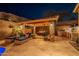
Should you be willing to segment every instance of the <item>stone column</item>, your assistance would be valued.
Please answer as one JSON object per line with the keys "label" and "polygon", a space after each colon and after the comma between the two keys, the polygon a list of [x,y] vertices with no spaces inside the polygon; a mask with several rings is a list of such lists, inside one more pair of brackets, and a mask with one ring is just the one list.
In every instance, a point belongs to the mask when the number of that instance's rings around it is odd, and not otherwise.
{"label": "stone column", "polygon": [[54,27],[54,23],[52,23],[54,22],[50,23],[49,27],[50,31],[50,35],[53,35],[55,31]]}
{"label": "stone column", "polygon": [[36,26],[34,24],[33,29],[33,38],[36,38]]}
{"label": "stone column", "polygon": [[54,34],[55,30],[54,27],[54,23],[53,22],[49,24],[49,28],[50,34],[49,33],[50,41],[54,41]]}

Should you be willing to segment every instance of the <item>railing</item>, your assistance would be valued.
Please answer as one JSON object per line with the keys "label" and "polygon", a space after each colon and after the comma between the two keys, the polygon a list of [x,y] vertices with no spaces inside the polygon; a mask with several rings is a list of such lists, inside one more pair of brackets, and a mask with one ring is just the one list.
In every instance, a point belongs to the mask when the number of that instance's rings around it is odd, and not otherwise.
{"label": "railing", "polygon": [[75,32],[71,34],[71,41],[77,45],[79,45],[79,33],[75,33]]}

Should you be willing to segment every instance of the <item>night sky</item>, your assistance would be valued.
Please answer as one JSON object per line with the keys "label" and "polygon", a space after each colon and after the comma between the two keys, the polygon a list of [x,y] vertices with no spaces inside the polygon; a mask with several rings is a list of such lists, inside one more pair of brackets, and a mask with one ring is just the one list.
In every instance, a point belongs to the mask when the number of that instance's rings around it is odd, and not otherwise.
{"label": "night sky", "polygon": [[25,17],[28,18],[34,18],[34,19],[38,18],[42,18],[44,13],[48,11],[54,10],[57,11],[61,11],[66,10],[71,13],[72,13],[72,12],[76,5],[75,3],[71,4],[73,3],[67,4],[69,3],[49,3],[51,4],[47,3],[49,4],[43,3],[45,4],[39,3],[35,4],[35,3],[30,4],[32,3],[28,3],[22,4],[18,3],[16,4],[0,4],[0,11],[5,12],[7,12],[15,14],[19,16]]}

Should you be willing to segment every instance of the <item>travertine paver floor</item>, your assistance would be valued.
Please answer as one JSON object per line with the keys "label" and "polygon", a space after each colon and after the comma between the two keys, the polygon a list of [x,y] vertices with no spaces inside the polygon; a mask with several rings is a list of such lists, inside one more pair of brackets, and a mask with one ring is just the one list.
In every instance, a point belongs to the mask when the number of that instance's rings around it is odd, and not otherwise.
{"label": "travertine paver floor", "polygon": [[70,43],[66,40],[62,40],[54,42],[45,41],[42,39],[34,39],[30,40],[27,42],[21,45],[17,46],[11,46],[10,49],[7,50],[4,55],[9,56],[79,56],[79,52],[73,47],[71,46],[73,45],[69,44]]}

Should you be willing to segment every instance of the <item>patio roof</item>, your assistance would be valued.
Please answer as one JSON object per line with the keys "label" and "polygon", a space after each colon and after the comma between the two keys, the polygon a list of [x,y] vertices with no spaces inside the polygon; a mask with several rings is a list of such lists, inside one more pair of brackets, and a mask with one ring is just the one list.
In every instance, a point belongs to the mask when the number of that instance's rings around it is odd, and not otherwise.
{"label": "patio roof", "polygon": [[20,24],[24,24],[22,23],[30,24],[39,23],[46,22],[50,22],[57,21],[59,17],[60,16],[56,16],[56,17],[44,18],[40,19],[32,20],[21,22],[17,23]]}
{"label": "patio roof", "polygon": [[74,9],[73,11],[74,13],[78,13],[79,9],[79,2]]}

